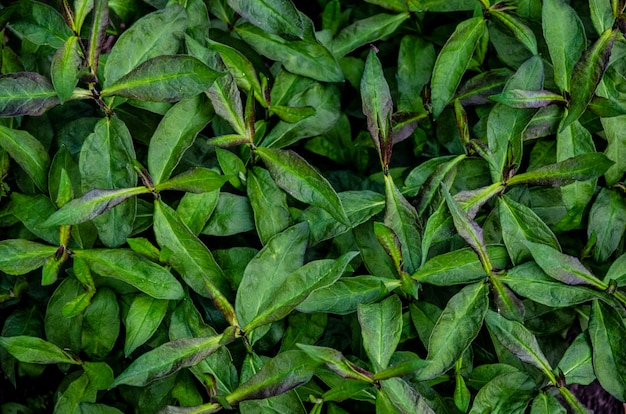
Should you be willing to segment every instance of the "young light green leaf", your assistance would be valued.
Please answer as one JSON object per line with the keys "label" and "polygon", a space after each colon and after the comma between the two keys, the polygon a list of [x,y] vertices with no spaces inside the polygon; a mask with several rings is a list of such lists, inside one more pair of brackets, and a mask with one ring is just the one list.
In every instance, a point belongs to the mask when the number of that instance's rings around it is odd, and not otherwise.
{"label": "young light green leaf", "polygon": [[255,166],[248,172],[247,179],[247,194],[254,213],[255,226],[261,241],[265,246],[271,237],[287,228],[291,219],[288,207],[285,193],[280,189],[272,178],[267,170]]}
{"label": "young light green leaf", "polygon": [[537,42],[535,36],[532,30],[526,25],[509,13],[507,13],[497,9],[491,8],[489,12],[491,16],[507,28],[513,35],[520,42],[534,55],[538,55]]}
{"label": "young light green leaf", "polygon": [[570,91],[570,80],[575,63],[580,57],[586,47],[586,40],[585,31],[581,20],[573,8],[563,0],[548,0],[543,2],[542,15],[542,24],[543,34],[547,44],[554,71],[555,82],[561,91]]}
{"label": "young light green leaf", "polygon": [[56,247],[46,245],[22,239],[9,239],[0,241],[0,271],[12,275],[19,275],[28,273],[44,265],[46,259],[54,255],[57,249]]}
{"label": "young light green leaf", "polygon": [[593,360],[594,372],[603,388],[620,401],[626,400],[626,357],[623,352],[623,333],[626,328],[623,319],[615,309],[597,300],[593,302],[589,325],[589,331],[593,352]]}
{"label": "young light green leaf", "polygon": [[332,54],[322,45],[318,43],[299,41],[288,41],[276,35],[269,33],[249,24],[240,24],[234,30],[244,41],[250,45],[260,54],[272,60],[281,62],[286,69],[293,73],[308,77],[323,82],[340,82],[344,80],[343,71]]}
{"label": "young light green leaf", "polygon": [[124,348],[124,354],[127,357],[137,348],[146,342],[155,332],[161,323],[168,309],[168,300],[156,299],[144,294],[138,294],[132,301],[129,309],[124,321],[126,332]]}
{"label": "young light green leaf", "polygon": [[[22,168],[32,179],[37,187],[44,192],[47,192],[47,172],[50,161],[49,156],[42,143],[29,133],[25,131],[13,129],[0,125],[0,148],[4,149],[12,159],[16,161]],[[2,86],[2,78],[0,78],[0,90]]]}
{"label": "young light green leaf", "polygon": [[119,249],[102,249],[80,250],[74,251],[74,255],[84,260],[92,271],[104,277],[111,277],[125,282],[135,287],[141,291],[157,299],[170,299],[175,300],[183,298],[183,290],[180,284],[169,271],[130,250]]}
{"label": "young light green leaf", "polygon": [[148,152],[147,165],[153,182],[157,185],[168,179],[174,169],[180,161],[184,153],[193,143],[197,135],[209,122],[214,117],[214,112],[203,94],[184,99],[172,106],[161,120],[150,141]]}
{"label": "young light green leaf", "polygon": [[370,49],[366,62],[364,72],[361,81],[361,94],[363,111],[367,118],[367,123],[368,129],[379,155],[383,169],[386,170],[389,164],[393,145],[391,129],[391,117],[393,110],[393,104],[389,87],[383,73],[382,65],[375,52],[374,49]]}
{"label": "young light green leaf", "polygon": [[583,181],[599,177],[606,172],[613,162],[602,154],[596,153],[588,153],[569,158],[560,162],[543,166],[532,171],[515,175],[506,182],[508,186],[524,184],[529,185],[539,185],[557,187],[569,184],[575,181]]}
{"label": "young light green leaf", "polygon": [[28,363],[41,364],[80,364],[79,361],[57,346],[38,337],[18,335],[9,337],[0,336],[0,345],[10,354],[19,361]]}
{"label": "young light green leaf", "polygon": [[570,100],[569,111],[562,124],[561,129],[567,127],[582,115],[591,101],[596,90],[608,65],[614,43],[617,33],[617,29],[607,29],[594,43],[590,48],[584,51],[581,57],[576,63],[573,69],[570,85],[572,94]]}
{"label": "young light green leaf", "polygon": [[104,84],[105,90],[144,62],[158,56],[175,54],[178,50],[187,26],[187,11],[181,6],[176,4],[148,14],[139,19],[119,37],[108,57],[104,72],[105,83]]}
{"label": "young light green leaf", "polygon": [[519,322],[509,320],[497,313],[489,310],[486,315],[485,319],[487,326],[490,331],[498,340],[502,345],[524,362],[539,368],[550,381],[552,384],[556,384],[556,380],[549,362],[540,348],[536,338],[524,325]]}
{"label": "young light green leaf", "polygon": [[228,0],[228,5],[245,19],[264,30],[277,35],[287,35],[299,38],[304,37],[304,24],[298,11],[290,0],[265,0],[250,2],[243,0]]}
{"label": "young light green leaf", "polygon": [[229,177],[221,175],[214,171],[206,168],[196,167],[160,183],[155,186],[156,191],[172,190],[183,191],[190,193],[199,193],[215,191],[222,187],[229,179]]}
{"label": "young light green leaf", "polygon": [[589,213],[589,218],[587,231],[588,237],[596,236],[596,243],[593,250],[593,259],[599,263],[606,262],[612,254],[618,248],[626,227],[626,204],[621,194],[615,189],[602,188],[593,204]]}
{"label": "young light green leaf", "polygon": [[71,95],[78,82],[82,62],[82,58],[79,49],[79,38],[76,36],[70,36],[65,42],[62,47],[57,50],[52,60],[51,74],[52,82],[57,93],[61,104],[68,99]]}
{"label": "young light green leaf", "polygon": [[141,355],[113,381],[109,388],[113,388],[121,385],[144,386],[152,382],[166,377],[182,369],[196,365],[206,358],[226,343],[232,339],[226,334],[221,334],[216,336],[200,338],[185,338],[171,341]]}
{"label": "young light green leaf", "polygon": [[459,24],[440,52],[435,63],[431,80],[433,113],[434,117],[438,117],[454,95],[463,75],[468,67],[473,54],[481,38],[486,34],[487,30],[486,22],[483,17],[475,17],[464,21]]}
{"label": "young light green leaf", "polygon": [[164,55],[147,60],[133,70],[102,90],[101,96],[119,96],[142,101],[173,102],[196,95],[207,90],[222,73],[215,71],[194,57],[179,55]]}
{"label": "young light green leaf", "polygon": [[358,306],[357,313],[363,341],[364,348],[371,361],[374,365],[374,369],[377,371],[387,368],[392,355],[395,351],[400,339],[402,328],[402,304],[398,296],[393,295],[379,303],[373,304],[363,304]]}
{"label": "young light green leaf", "polygon": [[43,224],[43,226],[55,226],[73,224],[78,224],[90,220],[99,215],[111,209],[131,197],[141,194],[151,193],[147,187],[135,187],[133,188],[127,188],[108,190],[92,190],[86,193],[82,197],[73,200],[66,204],[59,210],[50,216]]}
{"label": "young light green leaf", "polygon": [[530,252],[524,244],[524,240],[544,244],[560,250],[560,246],[556,237],[547,225],[529,208],[513,200],[504,194],[498,201],[498,209],[503,238],[513,264],[519,264],[531,258]]}
{"label": "young light green leaf", "polygon": [[352,225],[347,217],[340,200],[337,194],[328,181],[321,175],[301,157],[291,150],[281,150],[259,147],[254,150],[264,162],[276,184],[292,196],[300,201],[320,207],[327,211],[336,219],[347,226]]}

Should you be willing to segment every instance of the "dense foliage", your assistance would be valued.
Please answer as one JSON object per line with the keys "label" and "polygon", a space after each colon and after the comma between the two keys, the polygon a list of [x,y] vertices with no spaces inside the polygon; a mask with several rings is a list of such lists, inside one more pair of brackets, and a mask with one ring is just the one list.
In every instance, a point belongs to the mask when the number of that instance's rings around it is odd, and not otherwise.
{"label": "dense foliage", "polygon": [[54,4],[22,0],[0,9],[1,46],[0,107],[0,364],[4,378],[0,391],[2,413],[206,413],[235,410],[244,413],[544,413],[587,412],[570,387],[598,382],[615,400],[626,401],[626,257],[624,253],[626,144],[626,20],[624,0],[522,0],[499,2],[484,0],[329,0],[291,2],[287,0],[62,0]]}

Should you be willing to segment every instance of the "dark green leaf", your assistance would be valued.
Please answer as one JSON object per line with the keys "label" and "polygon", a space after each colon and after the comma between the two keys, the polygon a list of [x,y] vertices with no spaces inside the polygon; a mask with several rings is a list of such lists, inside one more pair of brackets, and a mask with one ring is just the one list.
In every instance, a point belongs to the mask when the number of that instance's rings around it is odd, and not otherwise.
{"label": "dark green leaf", "polygon": [[227,236],[246,232],[254,230],[255,226],[251,204],[248,198],[234,194],[223,192],[219,196],[216,208],[202,231],[202,234],[217,236]]}
{"label": "dark green leaf", "polygon": [[541,108],[556,103],[565,103],[566,101],[561,95],[545,90],[530,90],[511,89],[499,94],[490,96],[490,99],[497,102],[513,108]]}
{"label": "dark green leaf", "polygon": [[56,49],[62,46],[63,43],[72,33],[60,13],[51,6],[42,2],[30,1],[26,1],[17,3],[15,13],[19,18],[14,19],[10,26],[12,30],[18,33],[20,37],[23,37],[36,45],[46,45]]}
{"label": "dark green leaf", "polygon": [[247,179],[247,192],[254,214],[255,225],[260,239],[263,244],[267,243],[271,237],[288,227],[290,223],[290,214],[288,208],[285,194],[277,185],[271,177],[268,171],[259,167],[254,167],[248,172]]}
{"label": "dark green leaf", "polygon": [[145,343],[152,336],[159,326],[164,318],[168,308],[168,300],[156,299],[146,295],[140,294],[133,299],[124,321],[126,332],[124,349],[124,353],[127,357],[138,347]]}
{"label": "dark green leaf", "polygon": [[577,336],[563,355],[557,366],[563,373],[568,384],[575,384],[588,385],[596,379],[592,362],[592,349],[587,332],[583,332]]}
{"label": "dark green leaf", "polygon": [[357,313],[363,341],[363,346],[375,369],[377,371],[387,368],[392,355],[395,351],[400,340],[400,336],[402,329],[402,304],[398,296],[393,295],[379,303],[373,304],[362,304],[357,307]]}
{"label": "dark green leaf", "polygon": [[9,211],[32,233],[38,237],[53,245],[60,245],[59,229],[43,226],[44,222],[55,212],[55,206],[49,198],[42,194],[30,195],[15,193],[11,193],[11,201],[9,205]]}
{"label": "dark green leaf", "polygon": [[604,279],[605,283],[609,284],[611,280],[615,280],[618,286],[622,287],[626,282],[626,255],[622,254],[612,263],[607,272]]}
{"label": "dark green leaf", "polygon": [[298,347],[308,355],[312,359],[322,363],[326,364],[328,368],[340,376],[344,378],[360,380],[367,383],[372,383],[371,373],[350,362],[341,352],[331,348],[318,346],[299,344]]}
{"label": "dark green leaf", "polygon": [[228,0],[228,5],[232,8],[245,19],[268,32],[279,35],[290,35],[295,37],[302,38],[304,34],[304,25],[299,13],[290,0],[264,0],[252,2],[248,2],[244,0]]}
{"label": "dark green leaf", "polygon": [[103,359],[112,351],[120,331],[120,317],[119,319],[120,308],[115,294],[111,289],[105,288],[99,288],[91,300],[91,304],[86,308],[83,315],[81,344],[84,351],[90,358],[97,359]]}
{"label": "dark green leaf", "polygon": [[19,335],[10,337],[0,336],[0,345],[16,359],[23,362],[39,364],[56,364],[60,363],[75,364],[79,364],[79,362],[66,352],[55,345],[40,338],[36,337]]}
{"label": "dark green leaf", "polygon": [[543,392],[533,399],[530,414],[566,414],[567,410],[559,403],[558,399],[551,394],[547,392]]}
{"label": "dark green leaf", "polygon": [[[104,0],[94,0],[93,4],[90,0],[85,3],[92,3],[93,11],[91,25],[91,34],[89,38],[87,61],[92,74],[96,74],[98,70],[100,54],[104,45],[106,37],[106,32],[109,22],[109,2]],[[80,24],[80,16],[77,9],[75,19],[78,34],[81,32],[79,28],[83,24]]]}
{"label": "dark green leaf", "polygon": [[[47,172],[50,160],[46,150],[42,143],[26,131],[13,129],[0,125],[0,148],[4,149],[22,168],[32,179],[38,188],[44,192],[47,192]],[[0,89],[2,82],[2,78],[0,78]]]}
{"label": "dark green leaf", "polygon": [[623,127],[626,123],[626,116],[611,118],[601,118],[603,128],[607,138],[608,144],[604,153],[608,158],[614,162],[605,173],[605,178],[608,185],[616,185],[626,172],[626,128]]}
{"label": "dark green leaf", "polygon": [[75,36],[71,36],[65,42],[62,47],[58,49],[53,58],[52,62],[51,73],[52,81],[61,103],[67,100],[71,95],[78,82],[80,67],[82,63],[82,58],[79,51],[79,39]]}
{"label": "dark green leaf", "polygon": [[419,394],[419,393],[415,387],[402,379],[398,378],[393,378],[381,381],[381,392],[384,392],[397,411],[403,414],[417,413],[430,414],[435,414],[435,412],[426,402],[423,396]]}
{"label": "dark green leaf", "polygon": [[475,414],[492,412],[513,413],[519,414],[524,413],[533,396],[536,386],[535,382],[528,374],[519,371],[515,371],[498,375],[481,388],[474,400],[470,413]]}
{"label": "dark green leaf", "polygon": [[513,35],[520,42],[534,55],[538,54],[536,38],[532,30],[518,19],[511,14],[492,8],[490,11],[490,16],[494,17],[497,21],[507,28]]}
{"label": "dark green leaf", "polygon": [[622,195],[616,190],[612,189],[602,188],[591,208],[588,225],[587,232],[589,239],[595,235],[597,241],[594,247],[593,254],[594,260],[600,263],[608,260],[613,253],[618,248],[626,227],[626,204]]}
{"label": "dark green leaf", "polygon": [[57,247],[49,246],[34,242],[20,239],[12,239],[0,241],[0,271],[4,272],[11,275],[18,275],[25,274],[44,265],[46,259],[54,255],[57,249]]}

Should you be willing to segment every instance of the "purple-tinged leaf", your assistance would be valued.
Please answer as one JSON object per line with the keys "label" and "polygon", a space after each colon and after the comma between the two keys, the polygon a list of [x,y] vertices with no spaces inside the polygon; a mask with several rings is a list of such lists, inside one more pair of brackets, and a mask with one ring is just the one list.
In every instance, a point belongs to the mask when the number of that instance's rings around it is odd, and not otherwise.
{"label": "purple-tinged leaf", "polygon": [[48,79],[38,73],[30,72],[17,72],[3,75],[0,76],[0,117],[11,117],[23,115],[39,116],[49,109],[58,105],[60,101],[54,88]]}
{"label": "purple-tinged leaf", "polygon": [[502,104],[515,108],[541,108],[556,103],[566,103],[567,101],[561,95],[545,90],[528,90],[512,89],[499,94],[490,96],[489,99]]}
{"label": "purple-tinged leaf", "polygon": [[536,185],[558,187],[569,184],[575,181],[584,181],[590,179],[596,178],[604,174],[613,163],[605,155],[597,153],[589,153],[576,156],[557,163],[546,165],[529,172],[518,174],[509,179],[506,185],[508,186],[524,184],[527,185]]}

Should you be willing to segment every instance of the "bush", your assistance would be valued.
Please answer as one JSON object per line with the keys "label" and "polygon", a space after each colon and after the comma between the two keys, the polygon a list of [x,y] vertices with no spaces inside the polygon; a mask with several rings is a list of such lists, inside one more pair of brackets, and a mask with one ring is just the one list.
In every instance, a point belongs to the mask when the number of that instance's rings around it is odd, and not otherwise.
{"label": "bush", "polygon": [[111,413],[313,412],[442,413],[541,413],[588,412],[570,389],[596,382],[616,400],[626,402],[626,291],[624,172],[626,168],[626,57],[624,1],[522,0],[490,4],[490,0],[324,0],[296,5],[286,0],[148,0],[144,1],[62,0],[57,6],[22,0],[0,10],[3,33],[0,85],[0,307],[0,362],[6,382],[1,388],[2,412]]}

